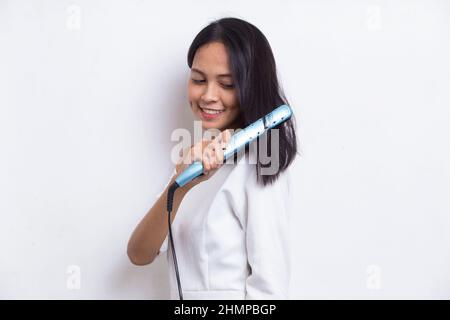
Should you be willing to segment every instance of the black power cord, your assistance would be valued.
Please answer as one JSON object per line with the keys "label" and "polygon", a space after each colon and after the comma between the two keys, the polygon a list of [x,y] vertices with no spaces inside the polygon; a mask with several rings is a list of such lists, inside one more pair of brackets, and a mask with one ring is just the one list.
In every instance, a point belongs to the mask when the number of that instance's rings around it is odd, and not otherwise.
{"label": "black power cord", "polygon": [[183,296],[182,291],[180,278],[179,274],[177,261],[174,243],[173,240],[171,225],[171,214],[172,210],[174,193],[179,186],[177,182],[175,182],[168,188],[167,202],[168,222],[170,243],[172,248],[172,250],[174,263],[176,275],[180,300],[183,300]]}

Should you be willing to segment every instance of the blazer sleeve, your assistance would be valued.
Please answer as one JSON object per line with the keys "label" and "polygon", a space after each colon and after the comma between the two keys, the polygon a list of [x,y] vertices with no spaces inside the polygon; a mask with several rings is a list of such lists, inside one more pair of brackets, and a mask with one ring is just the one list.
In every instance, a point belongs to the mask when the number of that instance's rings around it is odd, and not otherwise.
{"label": "blazer sleeve", "polygon": [[[158,252],[157,257],[162,255],[163,253],[167,251],[168,247],[168,236],[167,234]],[[159,199],[165,190],[168,186],[171,180],[176,173],[176,169],[174,169],[171,174],[169,178],[167,183],[162,190],[157,196],[156,194],[156,199]],[[167,214],[167,213],[168,212],[164,213]]]}
{"label": "blazer sleeve", "polygon": [[291,264],[290,258],[289,233],[290,198],[289,182],[286,170],[280,174],[277,181],[270,185],[263,186],[256,182],[256,173],[251,175],[246,184],[247,211],[246,234],[246,241],[248,262],[250,269],[250,274],[246,280],[246,300],[265,299],[289,299],[289,288]]}

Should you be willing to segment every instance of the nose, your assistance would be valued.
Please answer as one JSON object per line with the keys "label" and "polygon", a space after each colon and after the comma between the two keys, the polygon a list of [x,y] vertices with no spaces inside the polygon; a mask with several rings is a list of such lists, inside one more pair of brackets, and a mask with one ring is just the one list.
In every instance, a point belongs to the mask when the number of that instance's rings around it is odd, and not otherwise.
{"label": "nose", "polygon": [[214,84],[211,81],[206,87],[206,88],[202,96],[201,97],[202,100],[206,102],[215,101],[217,101],[219,97],[218,96],[218,87]]}

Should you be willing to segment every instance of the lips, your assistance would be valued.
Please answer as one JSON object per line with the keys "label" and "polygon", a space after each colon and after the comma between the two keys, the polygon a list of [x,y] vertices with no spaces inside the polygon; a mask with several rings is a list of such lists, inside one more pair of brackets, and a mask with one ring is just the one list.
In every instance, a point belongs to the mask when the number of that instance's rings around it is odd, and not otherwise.
{"label": "lips", "polygon": [[220,116],[225,110],[223,109],[214,109],[204,108],[198,107],[200,108],[202,117],[206,120],[209,120],[214,119]]}

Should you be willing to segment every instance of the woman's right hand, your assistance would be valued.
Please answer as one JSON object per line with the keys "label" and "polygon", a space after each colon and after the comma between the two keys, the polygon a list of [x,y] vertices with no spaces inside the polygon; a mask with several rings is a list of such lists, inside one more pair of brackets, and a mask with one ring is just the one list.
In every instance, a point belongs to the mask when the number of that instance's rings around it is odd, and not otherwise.
{"label": "woman's right hand", "polygon": [[207,139],[203,139],[196,144],[184,150],[179,160],[176,165],[176,178],[191,164],[196,161],[201,161],[204,169],[204,174],[190,181],[187,185],[193,186],[209,179],[224,163],[224,151],[231,137],[231,133],[230,130],[223,130],[218,136],[211,140]]}

